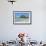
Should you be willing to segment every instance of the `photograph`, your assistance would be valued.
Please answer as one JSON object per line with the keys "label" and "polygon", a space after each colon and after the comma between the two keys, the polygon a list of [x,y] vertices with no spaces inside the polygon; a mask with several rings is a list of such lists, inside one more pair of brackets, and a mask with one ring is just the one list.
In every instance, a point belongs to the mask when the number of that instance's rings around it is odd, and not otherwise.
{"label": "photograph", "polygon": [[13,11],[13,24],[32,24],[32,11]]}

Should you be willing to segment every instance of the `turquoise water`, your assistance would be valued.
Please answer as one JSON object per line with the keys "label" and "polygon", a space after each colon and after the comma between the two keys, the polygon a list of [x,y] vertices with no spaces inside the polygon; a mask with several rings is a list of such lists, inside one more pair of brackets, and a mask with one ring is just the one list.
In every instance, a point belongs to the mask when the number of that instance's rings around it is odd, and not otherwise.
{"label": "turquoise water", "polygon": [[16,17],[15,20],[17,22],[24,22],[22,21],[27,22],[29,21],[29,18],[22,18]]}

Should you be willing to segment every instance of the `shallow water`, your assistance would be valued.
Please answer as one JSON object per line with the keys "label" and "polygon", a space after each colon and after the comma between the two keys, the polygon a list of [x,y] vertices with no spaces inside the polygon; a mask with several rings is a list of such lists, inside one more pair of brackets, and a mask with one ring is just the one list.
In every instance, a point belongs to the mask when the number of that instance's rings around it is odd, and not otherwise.
{"label": "shallow water", "polygon": [[20,18],[19,17],[15,18],[15,21],[18,22],[28,22],[29,20],[29,18]]}

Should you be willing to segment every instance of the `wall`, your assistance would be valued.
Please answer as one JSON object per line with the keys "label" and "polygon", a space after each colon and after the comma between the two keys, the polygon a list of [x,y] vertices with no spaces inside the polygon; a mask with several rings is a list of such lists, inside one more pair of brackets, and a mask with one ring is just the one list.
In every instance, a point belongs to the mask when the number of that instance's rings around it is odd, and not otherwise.
{"label": "wall", "polygon": [[[46,0],[42,1],[44,0],[17,0],[16,3],[13,4],[13,5],[9,2],[6,0],[0,0],[0,40],[12,40],[10,39],[15,40],[15,38],[16,38],[18,33],[20,32],[24,32],[30,34],[32,39],[35,40],[39,41],[42,40],[46,40],[46,38],[44,38],[46,34],[45,31],[46,33],[45,29],[46,30],[45,26],[46,27],[45,23],[46,24],[45,18],[46,20],[45,16],[46,18],[45,14],[46,16],[45,12],[45,8],[44,10],[45,6],[44,8],[45,4],[44,1]],[[17,10],[21,11],[23,10],[27,11],[25,10],[32,11],[32,25],[13,25],[13,11],[19,11]]]}

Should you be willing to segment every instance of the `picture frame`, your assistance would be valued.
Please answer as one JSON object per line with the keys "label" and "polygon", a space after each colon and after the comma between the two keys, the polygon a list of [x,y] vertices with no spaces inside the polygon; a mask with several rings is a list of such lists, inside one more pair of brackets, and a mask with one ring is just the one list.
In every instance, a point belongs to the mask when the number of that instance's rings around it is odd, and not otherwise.
{"label": "picture frame", "polygon": [[32,24],[32,11],[13,11],[13,24],[17,25],[21,25],[26,24],[24,25],[31,24]]}

